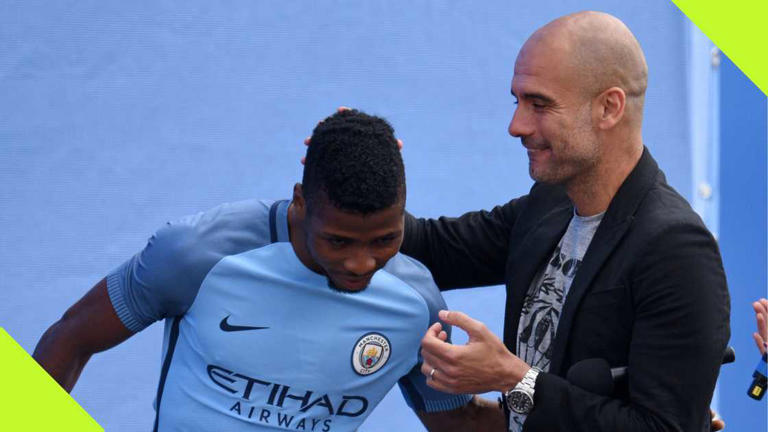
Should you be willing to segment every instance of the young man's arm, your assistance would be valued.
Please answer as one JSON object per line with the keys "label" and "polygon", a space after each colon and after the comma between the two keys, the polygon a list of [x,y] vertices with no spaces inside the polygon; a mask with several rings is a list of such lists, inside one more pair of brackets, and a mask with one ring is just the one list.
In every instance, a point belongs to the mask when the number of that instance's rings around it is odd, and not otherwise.
{"label": "young man's arm", "polygon": [[34,351],[33,358],[69,393],[74,386],[84,366],[93,354],[114,347],[134,334],[125,327],[116,314],[108,296],[106,279],[102,279],[87,293],[64,313],[61,319],[56,322],[43,334]]}
{"label": "young man's arm", "polygon": [[497,402],[475,396],[468,404],[460,408],[452,410],[432,413],[418,412],[417,415],[429,432],[438,432],[442,431],[453,432],[506,431],[507,427],[504,413]]}

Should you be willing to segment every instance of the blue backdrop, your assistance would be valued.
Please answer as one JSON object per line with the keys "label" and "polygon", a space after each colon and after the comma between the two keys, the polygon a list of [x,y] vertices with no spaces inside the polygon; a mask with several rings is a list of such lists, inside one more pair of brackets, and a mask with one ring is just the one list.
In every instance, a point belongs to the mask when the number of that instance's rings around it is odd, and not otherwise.
{"label": "blue backdrop", "polygon": [[766,169],[768,158],[766,142],[766,122],[768,118],[765,95],[739,71],[731,61],[727,59],[723,64],[721,76],[721,109],[720,160],[721,164],[720,243],[732,301],[731,342],[737,353],[736,365],[722,367],[720,381],[720,408],[729,430],[765,431],[768,411],[765,397],[761,403],[745,397],[751,378],[751,373],[760,358],[753,342],[748,336],[755,331],[754,314],[751,305],[758,295],[764,296],[768,280],[766,273],[766,244],[767,240],[766,221],[768,195]]}
{"label": "blue backdrop", "polygon": [[[302,141],[317,121],[344,103],[388,118],[404,141],[409,193],[408,208],[417,215],[434,216],[490,207],[526,192],[530,185],[523,147],[505,133],[514,108],[509,88],[516,52],[533,30],[559,15],[583,9],[603,10],[619,16],[634,31],[646,51],[650,73],[643,138],[676,188],[689,199],[692,192],[692,146],[688,120],[695,108],[688,100],[696,88],[689,85],[687,19],[669,2],[562,1],[513,2],[375,1],[260,2],[248,1],[18,1],[0,0],[0,320],[0,324],[30,353],[41,333],[93,284],[144,245],[148,235],[167,220],[229,201],[254,197],[287,198],[301,173]],[[134,431],[151,429],[152,404],[159,370],[161,326],[155,325],[113,350],[94,356],[72,395],[109,431]],[[503,315],[503,289],[496,287],[448,293],[448,304],[482,319],[500,335]],[[406,411],[398,392],[391,393],[363,426],[364,431],[418,430],[416,417]],[[734,305],[734,314],[745,323],[733,337],[748,341],[752,317],[745,305]],[[729,425],[738,425],[743,393],[726,401]],[[749,300],[765,290],[764,277],[739,286]],[[740,388],[748,385],[748,365],[732,375]],[[739,218],[732,228],[741,234],[748,229]]]}

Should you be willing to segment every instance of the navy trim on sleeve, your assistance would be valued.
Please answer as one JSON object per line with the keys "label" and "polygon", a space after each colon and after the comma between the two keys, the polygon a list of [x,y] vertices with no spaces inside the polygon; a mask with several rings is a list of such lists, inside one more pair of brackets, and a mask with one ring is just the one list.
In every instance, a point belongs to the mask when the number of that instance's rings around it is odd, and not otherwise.
{"label": "navy trim on sleeve", "polygon": [[[424,401],[421,396],[419,392],[409,378],[405,376],[398,381],[402,393],[407,405],[415,411],[426,411]],[[418,368],[419,364],[415,367]]]}
{"label": "navy trim on sleeve", "polygon": [[269,215],[270,243],[274,243],[278,241],[276,218],[278,207],[281,201],[275,201],[270,208]]}
{"label": "navy trim on sleeve", "polygon": [[182,317],[175,317],[173,321],[169,339],[168,348],[161,372],[156,399],[156,415],[153,430],[153,432],[158,432],[159,415],[164,387],[168,373],[179,334],[179,324]]}
{"label": "navy trim on sleeve", "polygon": [[269,213],[269,219],[270,239],[271,243],[282,242],[290,242],[287,218],[287,212],[291,201],[287,200],[278,200],[271,205]]}

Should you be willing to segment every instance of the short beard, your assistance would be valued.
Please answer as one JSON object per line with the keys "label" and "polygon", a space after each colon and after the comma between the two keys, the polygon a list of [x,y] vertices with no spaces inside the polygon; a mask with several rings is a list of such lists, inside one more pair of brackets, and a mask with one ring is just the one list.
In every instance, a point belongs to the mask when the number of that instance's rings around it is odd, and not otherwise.
{"label": "short beard", "polygon": [[588,124],[588,119],[589,111],[585,109],[579,114],[583,117],[581,121],[582,127],[574,129],[572,135],[573,141],[577,141],[581,137],[581,142],[588,150],[579,154],[573,155],[560,166],[555,166],[554,170],[541,172],[537,174],[533,172],[531,163],[529,160],[529,174],[532,179],[538,182],[554,185],[565,185],[581,177],[586,173],[594,169],[598,164],[599,156],[597,139],[594,133],[587,127],[582,126]]}

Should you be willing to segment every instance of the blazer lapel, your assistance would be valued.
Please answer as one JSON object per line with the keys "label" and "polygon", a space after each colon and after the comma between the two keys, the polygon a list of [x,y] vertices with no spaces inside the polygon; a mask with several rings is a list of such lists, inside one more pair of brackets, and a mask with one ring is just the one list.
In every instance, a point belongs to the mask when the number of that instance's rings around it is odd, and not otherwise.
{"label": "blazer lapel", "polygon": [[640,203],[643,199],[660,174],[657,165],[645,147],[641,159],[617,192],[607,210],[585,254],[581,264],[573,280],[561,312],[550,364],[550,372],[561,375],[564,357],[568,343],[573,320],[582,298],[590,290],[593,280],[631,225],[635,213]]}
{"label": "blazer lapel", "polygon": [[628,229],[631,223],[631,218],[611,226],[607,226],[602,223],[595,234],[569,289],[561,312],[551,359],[549,371],[558,374],[560,370],[565,351],[569,340],[569,335],[573,318],[582,298],[588,292],[594,278],[604,263]]}
{"label": "blazer lapel", "polygon": [[573,208],[570,204],[555,209],[543,217],[533,230],[523,238],[515,257],[510,260],[511,264],[507,271],[508,278],[507,289],[507,311],[513,312],[505,316],[505,341],[512,352],[516,352],[517,336],[517,330],[523,303],[531,282],[545,261],[549,259],[554,248],[564,233],[573,214]]}

